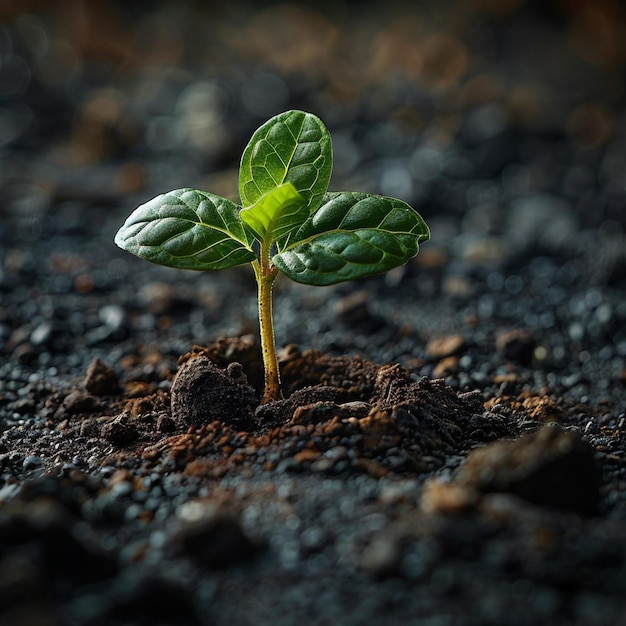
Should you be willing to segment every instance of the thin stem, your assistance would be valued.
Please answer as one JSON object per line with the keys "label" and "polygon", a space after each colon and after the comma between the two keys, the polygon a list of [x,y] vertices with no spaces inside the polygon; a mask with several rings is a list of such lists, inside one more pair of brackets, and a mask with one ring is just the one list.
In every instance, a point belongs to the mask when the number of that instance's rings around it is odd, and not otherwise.
{"label": "thin stem", "polygon": [[261,346],[264,369],[264,391],[262,402],[265,403],[279,399],[281,394],[280,387],[280,375],[276,353],[272,305],[272,290],[274,281],[277,275],[277,269],[271,265],[269,247],[262,243],[259,260],[252,263],[254,269],[258,287],[258,304]]}

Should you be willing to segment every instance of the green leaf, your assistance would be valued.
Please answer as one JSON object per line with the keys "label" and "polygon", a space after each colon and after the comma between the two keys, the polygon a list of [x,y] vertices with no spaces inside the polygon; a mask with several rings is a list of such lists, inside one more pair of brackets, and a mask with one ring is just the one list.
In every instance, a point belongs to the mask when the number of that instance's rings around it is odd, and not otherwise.
{"label": "green leaf", "polygon": [[291,182],[282,185],[264,194],[253,206],[241,210],[240,215],[242,221],[252,228],[262,241],[272,242],[280,239],[302,224],[308,215],[308,209],[301,196]]}
{"label": "green leaf", "polygon": [[323,195],[327,191],[332,169],[332,148],[330,135],[326,127],[318,117],[312,114],[296,110],[291,110],[273,117],[259,128],[253,135],[242,156],[239,177],[239,189],[242,203],[244,207],[255,204],[267,193],[287,182],[291,182],[297,191],[303,198],[309,214],[320,205]]}
{"label": "green leaf", "polygon": [[121,248],[151,262],[180,269],[207,270],[220,270],[246,263],[256,258],[252,248],[253,238],[245,229],[239,217],[239,207],[231,201],[216,195],[191,189],[178,189],[158,196],[137,208],[128,218],[115,237],[115,243]]}
{"label": "green leaf", "polygon": [[292,280],[310,285],[327,285],[381,273],[403,264],[418,253],[420,243],[430,238],[429,228],[419,214],[403,201],[393,198],[353,192],[326,193],[322,205],[301,227],[292,237],[288,247],[273,257],[273,263]]}

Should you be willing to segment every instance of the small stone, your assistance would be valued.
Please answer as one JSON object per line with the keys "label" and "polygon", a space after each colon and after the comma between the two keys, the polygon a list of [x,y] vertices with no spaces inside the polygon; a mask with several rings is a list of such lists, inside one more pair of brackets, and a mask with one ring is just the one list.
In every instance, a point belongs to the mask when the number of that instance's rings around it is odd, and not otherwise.
{"label": "small stone", "polygon": [[101,430],[101,436],[108,440],[118,447],[125,447],[132,444],[137,441],[139,437],[139,433],[136,426],[130,421],[128,415],[121,414],[108,424],[104,425]]}
{"label": "small stone", "polygon": [[479,493],[474,489],[470,487],[453,483],[446,483],[438,479],[430,479],[425,482],[421,498],[421,507],[423,511],[428,513],[459,514],[467,511],[473,508],[479,500]]}
{"label": "small stone", "polygon": [[554,422],[558,421],[564,417],[562,408],[551,398],[544,396],[535,396],[534,395],[525,398],[522,402],[523,406],[531,419],[546,422]]}
{"label": "small stone", "polygon": [[348,449],[344,446],[336,446],[331,448],[324,453],[324,457],[332,460],[335,462],[345,458],[348,456]]}
{"label": "small stone", "polygon": [[323,456],[312,463],[311,468],[312,471],[320,473],[324,473],[329,471],[335,466],[336,460]]}
{"label": "small stone", "polygon": [[35,469],[41,466],[43,462],[41,458],[37,456],[31,455],[25,458],[22,465],[23,469],[27,471]]}
{"label": "small stone", "polygon": [[124,327],[126,320],[126,315],[125,311],[121,306],[109,304],[102,307],[98,312],[98,318],[103,324],[112,330],[118,330]]}
{"label": "small stone", "polygon": [[340,416],[345,419],[366,417],[372,408],[372,404],[362,401],[349,401],[351,402],[346,402],[339,405]]}
{"label": "small stone", "polygon": [[361,565],[362,569],[371,574],[380,577],[390,576],[396,572],[400,564],[402,553],[400,547],[400,543],[397,537],[384,534],[380,534],[375,536],[369,544],[364,548],[361,560]]}
{"label": "small stone", "polygon": [[32,345],[37,347],[47,345],[50,341],[52,336],[53,328],[52,324],[48,322],[43,322],[36,327],[32,332],[30,336],[30,341]]}
{"label": "small stone", "polygon": [[299,452],[294,456],[294,460],[300,464],[310,462],[316,461],[321,456],[321,452],[317,450],[307,448]]}
{"label": "small stone", "polygon": [[473,290],[473,286],[469,279],[461,276],[449,276],[443,280],[442,289],[445,294],[453,297],[464,298],[472,294]]}
{"label": "small stone", "polygon": [[88,413],[92,413],[98,410],[100,406],[100,403],[97,398],[87,393],[80,390],[75,390],[66,396],[63,401],[63,407],[68,414]]}
{"label": "small stone", "polygon": [[456,334],[430,340],[426,347],[427,354],[433,358],[440,359],[456,355],[462,351],[466,344],[464,336],[460,334]]}
{"label": "small stone", "polygon": [[257,547],[243,531],[237,519],[229,513],[218,508],[209,506],[203,507],[201,503],[192,502],[185,505],[188,509],[197,505],[191,518],[184,522],[172,538],[172,544],[184,555],[196,563],[214,569],[222,569],[234,563],[251,559],[257,554]]}
{"label": "small stone", "polygon": [[459,370],[459,358],[455,356],[450,356],[439,361],[433,370],[433,378],[443,378],[449,375],[457,373]]}
{"label": "small stone", "polygon": [[83,383],[86,390],[91,394],[98,396],[115,395],[119,390],[119,381],[117,376],[113,369],[112,369],[97,357],[93,359],[88,367]]}
{"label": "small stone", "polygon": [[522,365],[531,365],[536,343],[534,338],[529,330],[525,329],[516,329],[505,333],[498,336],[496,340],[496,349],[502,358],[516,362]]}

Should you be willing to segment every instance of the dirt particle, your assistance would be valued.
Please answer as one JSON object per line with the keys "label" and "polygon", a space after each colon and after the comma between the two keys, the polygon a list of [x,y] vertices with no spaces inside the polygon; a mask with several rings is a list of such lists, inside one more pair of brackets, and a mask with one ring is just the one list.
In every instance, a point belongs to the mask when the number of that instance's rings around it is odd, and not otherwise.
{"label": "dirt particle", "polygon": [[103,361],[96,357],[91,362],[87,369],[83,383],[86,390],[92,395],[99,396],[113,395],[119,393],[119,381],[117,376],[113,369],[106,365]]}
{"label": "dirt particle", "polygon": [[125,447],[131,445],[136,442],[139,437],[139,432],[135,424],[134,425],[127,414],[121,414],[112,421],[101,428],[101,436],[111,442],[117,447]]}
{"label": "dirt particle", "polygon": [[63,407],[68,414],[89,413],[95,412],[100,406],[98,399],[91,395],[80,390],[75,390],[68,394],[63,401]]}

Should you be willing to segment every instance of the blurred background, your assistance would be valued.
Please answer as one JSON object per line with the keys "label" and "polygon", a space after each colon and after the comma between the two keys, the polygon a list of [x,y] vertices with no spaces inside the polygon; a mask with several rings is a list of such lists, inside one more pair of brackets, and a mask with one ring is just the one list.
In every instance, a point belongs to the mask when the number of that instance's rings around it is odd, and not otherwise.
{"label": "blurred background", "polygon": [[[190,186],[236,198],[238,159],[252,132],[270,116],[293,107],[315,112],[327,123],[333,137],[335,164],[331,189],[353,189],[397,196],[411,203],[431,225],[432,237],[415,262],[374,284],[388,297],[399,286],[405,287],[406,319],[416,312],[441,324],[442,301],[467,318],[499,318],[543,332],[555,328],[580,344],[588,332],[613,347],[607,359],[626,357],[625,309],[608,292],[625,284],[626,120],[626,12],[620,0],[470,0],[335,2],[127,2],[108,0],[0,0],[0,334],[3,351],[26,361],[41,358],[42,348],[68,331],[73,344],[104,345],[137,330],[166,331],[178,304],[187,327],[181,332],[195,339],[206,335],[206,323],[224,314],[223,277],[201,289],[197,277],[177,279],[181,274],[151,268],[114,248],[112,236],[134,207],[165,190]],[[363,302],[339,303],[346,320]],[[576,319],[559,328],[559,305]],[[291,332],[286,312],[284,339],[296,338],[297,316]],[[309,305],[321,305],[329,295],[307,295]],[[231,320],[222,326],[228,333],[246,330]],[[199,296],[205,314],[187,311]],[[250,301],[249,326],[254,326],[254,301]],[[250,278],[241,278],[241,286],[254,289]],[[312,322],[311,337],[324,330]]]}

